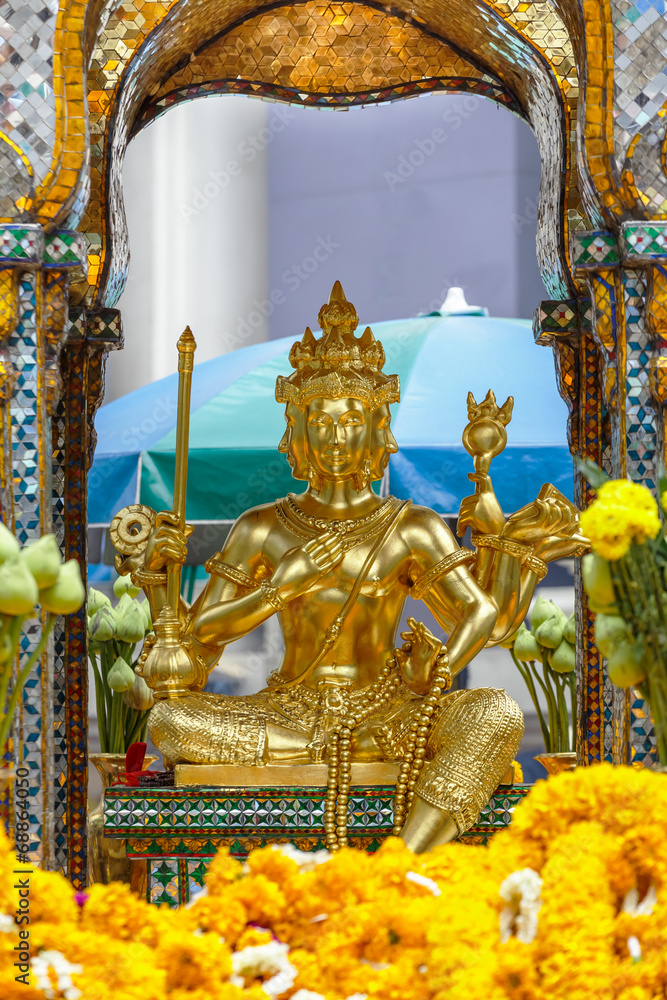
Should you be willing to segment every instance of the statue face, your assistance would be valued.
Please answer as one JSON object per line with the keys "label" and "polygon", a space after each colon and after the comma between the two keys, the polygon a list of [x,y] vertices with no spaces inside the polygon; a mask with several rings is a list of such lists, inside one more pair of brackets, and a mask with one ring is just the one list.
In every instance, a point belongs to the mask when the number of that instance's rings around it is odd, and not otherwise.
{"label": "statue face", "polygon": [[375,481],[381,479],[389,463],[391,455],[398,451],[398,446],[395,438],[391,430],[391,412],[388,404],[384,404],[374,411],[371,419],[370,452],[371,480]]}
{"label": "statue face", "polygon": [[306,435],[308,454],[313,467],[327,479],[344,480],[361,470],[368,456],[371,430],[371,415],[362,402],[355,398],[335,399],[317,397],[308,404],[306,412]]}
{"label": "statue face", "polygon": [[286,430],[278,446],[278,452],[285,454],[292,471],[292,476],[298,480],[306,480],[308,476],[308,461],[306,455],[304,425],[305,415],[293,402],[287,402],[285,411]]}

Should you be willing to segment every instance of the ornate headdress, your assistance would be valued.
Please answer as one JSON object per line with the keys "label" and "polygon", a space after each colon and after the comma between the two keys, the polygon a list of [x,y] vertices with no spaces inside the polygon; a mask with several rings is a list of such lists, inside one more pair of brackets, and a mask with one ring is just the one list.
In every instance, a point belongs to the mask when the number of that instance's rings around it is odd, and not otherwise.
{"label": "ornate headdress", "polygon": [[336,280],[328,303],[320,309],[318,320],[324,336],[317,340],[310,328],[306,328],[303,338],[295,343],[290,351],[289,360],[295,372],[287,378],[279,375],[276,385],[276,398],[278,402],[292,402],[302,410],[316,396],[338,399],[348,397],[360,399],[372,410],[386,403],[398,402],[401,396],[398,375],[387,376],[381,371],[385,361],[385,354],[381,343],[375,339],[370,327],[366,327],[360,339],[353,335],[359,321],[356,309],[346,298],[340,282]]}

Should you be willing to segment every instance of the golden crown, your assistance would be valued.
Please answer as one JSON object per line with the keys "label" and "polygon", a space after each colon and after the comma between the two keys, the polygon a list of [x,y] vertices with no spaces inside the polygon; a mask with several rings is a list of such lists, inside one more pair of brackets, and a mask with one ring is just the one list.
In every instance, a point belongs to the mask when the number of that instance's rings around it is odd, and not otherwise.
{"label": "golden crown", "polygon": [[354,305],[347,300],[340,282],[336,280],[327,304],[320,309],[318,320],[323,333],[322,338],[316,339],[310,328],[306,328],[303,338],[292,346],[288,360],[296,371],[287,378],[279,375],[276,385],[276,398],[278,402],[292,402],[302,409],[315,397],[337,398],[359,398],[372,410],[386,403],[398,402],[400,398],[400,383],[397,375],[387,376],[382,371],[385,360],[385,353],[381,343],[375,339],[370,327],[366,327],[360,338],[353,336],[359,321]]}

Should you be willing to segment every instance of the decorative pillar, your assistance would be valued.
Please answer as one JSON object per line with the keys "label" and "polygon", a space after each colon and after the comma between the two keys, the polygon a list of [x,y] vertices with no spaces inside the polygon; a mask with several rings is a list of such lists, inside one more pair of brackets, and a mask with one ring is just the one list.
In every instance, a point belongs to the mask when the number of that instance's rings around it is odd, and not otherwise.
{"label": "decorative pillar", "polygon": [[[578,299],[542,302],[536,311],[533,324],[536,343],[553,346],[559,390],[568,407],[568,441],[572,454],[591,459],[601,466],[607,465],[608,450],[605,429],[606,408],[602,386],[601,370],[605,363],[593,333],[592,300],[583,296]],[[606,677],[599,653],[594,643],[593,629],[594,619],[589,609],[581,578],[581,560],[575,561],[575,611],[577,619],[577,689],[578,711],[577,751],[580,763],[587,765],[605,760],[619,762],[625,757],[625,745],[615,726],[614,689]],[[575,502],[583,509],[592,499],[592,493],[585,479],[574,469]],[[593,259],[589,244],[580,258]]]}
{"label": "decorative pillar", "polygon": [[[59,391],[58,357],[67,333],[67,297],[70,277],[82,278],[87,268],[87,252],[84,238],[78,233],[58,231],[45,234],[40,225],[7,224],[0,226],[0,254],[3,336],[0,348],[0,361],[4,368],[4,396],[8,396],[7,387],[14,383],[8,401],[2,404],[2,518],[24,545],[53,530],[51,418]],[[62,622],[24,687],[10,748],[13,759],[29,770],[29,855],[31,862],[50,869],[57,866],[53,827],[56,790],[54,779],[54,645],[63,634]],[[19,662],[30,655],[40,638],[43,621],[27,621],[20,642]]]}
{"label": "decorative pillar", "polygon": [[[667,369],[667,222],[625,222],[618,235],[606,231],[580,232],[573,235],[571,250],[572,265],[578,280],[587,282],[592,304],[592,344],[596,357],[584,346],[583,360],[592,384],[597,372],[600,416],[595,417],[593,404],[587,418],[600,436],[600,446],[591,449],[587,437],[578,453],[593,458],[614,477],[626,477],[655,491],[657,485],[659,456],[664,455],[663,369]],[[602,758],[596,753],[594,715],[599,709],[604,740],[604,757],[622,764],[632,760],[652,767],[657,761],[654,737],[646,703],[632,692],[612,687],[594,649],[589,657],[583,649],[580,666],[582,724],[580,736],[582,760],[589,763]],[[592,642],[591,617],[585,610],[585,597],[579,586],[577,600],[584,618],[584,647]],[[582,507],[592,499],[587,485],[583,482],[577,499]],[[590,394],[587,386],[581,397],[589,406]]]}
{"label": "decorative pillar", "polygon": [[[92,460],[95,442],[94,417],[104,395],[104,369],[108,351],[122,346],[122,331],[119,310],[107,309],[94,313],[72,308],[69,318],[69,334],[59,362],[62,391],[53,422],[53,508],[54,529],[66,559],[77,558],[86,583],[87,553],[87,476]],[[55,801],[54,806],[54,828],[57,868],[67,875],[77,888],[84,888],[87,878],[88,711],[87,615],[85,607],[67,619],[67,630],[58,630],[55,643],[54,724]]]}

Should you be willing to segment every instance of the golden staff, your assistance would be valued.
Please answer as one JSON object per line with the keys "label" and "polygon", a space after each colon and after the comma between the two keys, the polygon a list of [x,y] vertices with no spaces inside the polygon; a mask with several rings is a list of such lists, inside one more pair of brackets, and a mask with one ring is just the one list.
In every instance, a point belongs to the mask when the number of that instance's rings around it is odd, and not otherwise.
{"label": "golden staff", "polygon": [[[194,356],[197,344],[188,325],[177,342],[178,356],[178,373],[179,377],[173,503],[172,510],[177,519],[178,526],[183,533],[185,528],[189,432],[192,375],[194,364]],[[182,567],[180,563],[170,563],[167,568],[167,602],[177,616],[179,611]]]}

